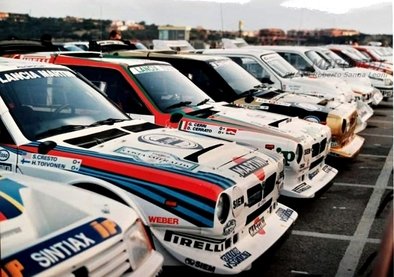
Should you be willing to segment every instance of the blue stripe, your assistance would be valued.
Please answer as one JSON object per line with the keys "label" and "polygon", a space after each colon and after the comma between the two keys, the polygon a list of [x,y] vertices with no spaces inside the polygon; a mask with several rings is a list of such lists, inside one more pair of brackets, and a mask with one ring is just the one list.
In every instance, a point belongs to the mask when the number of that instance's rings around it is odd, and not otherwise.
{"label": "blue stripe", "polygon": [[20,189],[25,187],[25,186],[12,180],[6,178],[0,180],[0,191],[8,195],[16,201],[23,205],[23,202],[19,191]]}
{"label": "blue stripe", "polygon": [[[197,178],[206,181],[213,183],[217,185],[223,189],[227,189],[233,186],[236,183],[232,180],[223,176],[213,173],[204,172],[200,171],[196,172],[192,172],[185,170],[179,170],[170,168],[166,168],[160,167],[160,169],[165,171],[172,172],[186,176]],[[157,169],[158,168],[145,163],[138,162],[126,157],[119,156],[108,154],[104,154],[94,151],[85,150],[60,146],[56,146],[56,150],[65,152],[73,154],[77,154],[115,161],[122,162],[130,164],[135,164]],[[29,143],[28,146],[32,146],[36,147],[35,143]]]}
{"label": "blue stripe", "polygon": [[[97,177],[108,181],[112,183],[116,182],[121,185],[133,191],[138,192],[142,195],[140,197],[150,201],[154,200],[158,202],[163,204],[162,208],[166,209],[172,212],[175,210],[182,214],[184,219],[190,221],[188,218],[192,218],[196,221],[200,223],[204,227],[213,227],[213,222],[211,219],[203,217],[199,214],[189,209],[183,207],[179,205],[176,207],[172,207],[169,209],[164,203],[166,199],[159,195],[151,191],[141,187],[141,185],[153,185],[148,183],[141,181],[133,179],[129,179],[121,176],[91,169],[85,167],[81,167],[80,172],[85,172],[87,175]],[[168,190],[170,195],[174,196],[175,191]],[[203,203],[201,203],[195,207],[197,208],[201,208],[201,205],[206,205]],[[212,219],[214,209],[210,209],[212,212]],[[188,197],[178,194],[184,198]],[[196,201],[192,201],[196,203]]]}

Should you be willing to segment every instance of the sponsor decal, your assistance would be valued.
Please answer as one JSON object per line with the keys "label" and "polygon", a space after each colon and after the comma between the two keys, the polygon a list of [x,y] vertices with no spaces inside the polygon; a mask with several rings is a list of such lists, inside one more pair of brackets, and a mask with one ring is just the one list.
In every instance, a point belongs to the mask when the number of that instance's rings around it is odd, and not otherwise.
{"label": "sponsor decal", "polygon": [[196,122],[188,121],[182,121],[179,125],[179,129],[185,131],[196,133],[208,134],[229,135],[236,135],[237,131],[239,130],[235,128],[219,126]]}
{"label": "sponsor decal", "polygon": [[155,134],[148,134],[150,135],[146,135],[138,137],[138,141],[146,143],[161,146],[176,148],[183,149],[202,149],[203,147],[199,144],[195,142],[179,137],[171,135]]}
{"label": "sponsor decal", "polygon": [[281,221],[287,222],[291,216],[294,211],[292,209],[286,208],[288,209],[278,208],[278,210],[276,212],[277,215],[279,216]]}
{"label": "sponsor decal", "polygon": [[224,239],[215,239],[208,237],[203,237],[191,234],[172,232],[174,231],[166,231],[164,237],[164,241],[170,242],[178,245],[210,252],[221,252],[231,247],[233,239],[232,237]]}
{"label": "sponsor decal", "polygon": [[116,223],[104,218],[99,218],[88,223],[63,233],[57,236],[42,242],[2,259],[1,271],[5,273],[5,276],[20,276],[27,275],[31,276],[42,272],[67,260],[68,259],[85,251],[120,233],[121,229]]}
{"label": "sponsor decal", "polygon": [[141,65],[143,66],[131,67],[130,70],[131,72],[136,75],[139,74],[156,72],[165,71],[170,71],[175,69],[170,66],[156,65]]}
{"label": "sponsor decal", "polygon": [[9,151],[8,151],[4,149],[0,149],[0,161],[5,161],[9,159],[10,155]]}
{"label": "sponsor decal", "polygon": [[241,177],[245,177],[250,175],[250,174],[254,173],[269,164],[268,161],[262,159],[262,158],[256,156],[249,159],[245,160],[238,164],[229,168],[231,170],[236,173]]}
{"label": "sponsor decal", "polygon": [[43,78],[65,77],[75,77],[75,75],[69,71],[65,70],[57,70],[53,69],[49,70],[50,69],[44,70],[35,70],[29,69],[31,70],[24,70],[9,72],[4,72],[0,73],[0,83],[4,84],[6,83],[18,81],[34,79]]}
{"label": "sponsor decal", "polygon": [[311,153],[311,148],[308,148],[304,150],[304,155],[307,155]]}
{"label": "sponsor decal", "polygon": [[212,272],[212,273],[215,272],[216,267],[199,261],[194,260],[190,258],[186,258],[185,260],[185,264],[188,265],[192,266],[205,271]]}
{"label": "sponsor decal", "polygon": [[332,167],[331,167],[328,165],[324,165],[322,169],[324,172],[328,173],[332,171]]}
{"label": "sponsor decal", "polygon": [[237,133],[237,129],[233,128],[226,128],[226,134],[229,135],[235,135]]}
{"label": "sponsor decal", "polygon": [[259,108],[259,109],[264,110],[269,110],[269,106],[261,105]]}
{"label": "sponsor decal", "polygon": [[29,153],[25,153],[21,160],[21,164],[26,165],[40,167],[48,167],[74,171],[79,171],[82,162],[81,161],[83,160],[78,159],[74,159],[70,158],[53,156],[49,155],[37,154]]}
{"label": "sponsor decal", "polygon": [[177,218],[163,217],[153,216],[149,216],[149,222],[152,223],[164,224],[177,225],[179,224],[179,219]]}
{"label": "sponsor decal", "polygon": [[257,103],[269,103],[269,101],[265,99],[260,97],[256,97],[255,100]]}
{"label": "sponsor decal", "polygon": [[197,167],[198,165],[194,163],[184,160],[182,160],[175,156],[171,154],[162,152],[155,152],[147,150],[141,150],[136,148],[128,147],[122,147],[114,151],[114,152],[126,155],[130,157],[136,161],[151,165],[161,166],[163,167],[176,168],[184,170],[191,170]]}
{"label": "sponsor decal", "polygon": [[298,193],[301,193],[311,188],[311,186],[306,184],[304,181],[303,183],[302,183],[291,190]]}
{"label": "sponsor decal", "polygon": [[225,263],[224,266],[229,268],[231,269],[235,267],[251,256],[251,255],[249,252],[245,251],[242,252],[240,251],[235,247],[220,257]]}
{"label": "sponsor decal", "polygon": [[319,169],[316,169],[315,171],[309,174],[309,178],[312,179],[319,173]]}
{"label": "sponsor decal", "polygon": [[233,209],[235,209],[243,205],[244,203],[244,196],[242,196],[234,200],[233,201]]}
{"label": "sponsor decal", "polygon": [[7,178],[1,178],[0,181],[0,222],[4,220],[8,220],[20,216],[24,211],[24,204],[20,193],[21,189],[25,188],[25,186],[19,183]]}
{"label": "sponsor decal", "polygon": [[223,235],[226,236],[230,234],[232,232],[233,232],[236,226],[236,220],[232,219],[230,220],[229,220],[226,224],[223,229]]}
{"label": "sponsor decal", "polygon": [[12,171],[12,164],[4,163],[0,163],[0,168],[1,170]]}
{"label": "sponsor decal", "polygon": [[253,225],[249,227],[249,233],[252,237],[256,235],[257,233],[263,235],[265,234],[264,227],[266,225],[264,217],[261,218],[261,220],[258,216],[255,220]]}
{"label": "sponsor decal", "polygon": [[284,157],[285,161],[285,165],[289,165],[289,161],[290,162],[294,161],[295,157],[295,153],[291,151],[283,151],[279,146],[276,150],[277,153],[282,153]]}

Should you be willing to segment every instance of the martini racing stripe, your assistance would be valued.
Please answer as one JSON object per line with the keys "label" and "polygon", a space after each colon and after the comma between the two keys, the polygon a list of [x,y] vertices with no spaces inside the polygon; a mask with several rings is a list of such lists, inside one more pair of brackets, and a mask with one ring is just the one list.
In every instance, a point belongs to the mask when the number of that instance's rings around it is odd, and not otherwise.
{"label": "martini racing stripe", "polygon": [[[205,172],[191,172],[160,167],[149,166],[149,164],[135,162],[125,157],[98,153],[91,151],[83,151],[62,147],[57,147],[56,150],[51,150],[50,155],[69,158],[80,159],[84,165],[99,168],[100,166],[107,171],[110,164],[114,171],[119,171],[122,167],[125,172],[130,172],[130,166],[139,167],[139,171],[133,173],[142,177],[155,178],[155,171],[160,170],[160,173],[164,171],[168,172],[167,179],[172,179],[171,184],[177,184],[182,189],[182,184],[195,182],[198,180],[190,180],[188,177],[195,179],[199,179],[211,183],[198,182],[199,186],[194,188],[198,190],[200,187],[204,186],[206,190],[214,191],[218,194],[224,189],[231,187],[236,183],[230,179],[221,177],[214,174],[208,174]],[[31,147],[27,146],[20,147],[25,151],[34,152],[38,151],[36,147]],[[113,163],[109,163],[105,165],[102,165],[103,159],[113,161]],[[196,191],[196,193],[204,193],[204,191]],[[221,187],[222,189],[212,186],[214,185]],[[84,155],[79,157],[78,153]],[[151,171],[146,173],[140,171]],[[186,189],[190,190],[190,186]],[[184,178],[184,180],[179,180]]]}
{"label": "martini racing stripe", "polygon": [[10,219],[18,216],[23,213],[24,209],[23,202],[19,190],[25,186],[11,180],[7,179],[2,179],[0,182],[0,211],[3,215],[3,219]]}
{"label": "martini racing stripe", "polygon": [[[196,225],[196,226],[207,227],[212,227],[213,225],[214,210],[215,202],[205,199],[205,202],[209,201],[211,205],[208,203],[200,202],[197,199],[191,203],[189,198],[185,200],[185,196],[181,193],[175,193],[170,188],[166,194],[156,189],[147,189],[142,186],[155,186],[159,187],[160,185],[151,184],[143,181],[132,179],[116,174],[107,173],[84,167],[81,170],[84,174],[102,179],[120,187],[125,190],[142,198]],[[170,207],[164,204],[167,199],[171,199],[177,202],[177,207]],[[203,217],[204,214],[208,217]],[[176,194],[179,198],[175,197]]]}

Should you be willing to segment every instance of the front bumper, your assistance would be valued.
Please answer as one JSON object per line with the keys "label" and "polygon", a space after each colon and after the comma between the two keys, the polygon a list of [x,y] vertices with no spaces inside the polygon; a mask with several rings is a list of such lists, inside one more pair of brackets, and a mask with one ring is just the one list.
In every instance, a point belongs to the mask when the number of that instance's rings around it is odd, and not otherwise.
{"label": "front bumper", "polygon": [[393,88],[381,88],[377,87],[382,94],[384,98],[389,98],[393,97]]}
{"label": "front bumper", "polygon": [[349,139],[348,140],[344,146],[340,147],[331,147],[330,151],[330,155],[339,157],[348,158],[354,158],[360,151],[364,143],[365,139],[360,136],[356,135]]}
{"label": "front bumper", "polygon": [[357,126],[355,132],[357,133],[365,129],[367,125],[367,120],[372,117],[374,112],[372,108],[367,104],[363,102],[359,101],[357,101],[357,111],[358,115],[357,122]]}
{"label": "front bumper", "polygon": [[289,185],[286,181],[286,171],[285,174],[285,182],[280,194],[284,196],[296,198],[314,198],[315,194],[329,184],[337,174],[338,170],[326,164],[323,163],[311,169],[310,173],[306,174],[303,181]]}
{"label": "front bumper", "polygon": [[[279,240],[294,223],[298,216],[297,212],[278,202],[276,206],[271,213],[265,215],[263,220],[257,218],[246,226],[236,234],[225,237],[203,237],[194,233],[184,233],[172,242],[164,240],[165,233],[169,231],[155,229],[151,232],[158,239],[165,250],[183,264],[202,271],[217,274],[237,274],[250,268],[253,262],[271,247],[275,242]],[[219,252],[218,248],[223,249]]]}

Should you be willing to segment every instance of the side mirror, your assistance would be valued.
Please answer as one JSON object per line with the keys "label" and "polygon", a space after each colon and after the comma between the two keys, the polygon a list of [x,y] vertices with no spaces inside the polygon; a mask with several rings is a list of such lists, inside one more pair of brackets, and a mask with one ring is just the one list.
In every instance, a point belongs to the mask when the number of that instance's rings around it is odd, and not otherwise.
{"label": "side mirror", "polygon": [[170,118],[170,122],[173,123],[177,123],[182,119],[183,115],[180,113],[174,113],[172,114],[171,114]]}
{"label": "side mirror", "polygon": [[263,83],[268,84],[273,84],[275,83],[271,80],[269,76],[265,76],[258,79]]}

